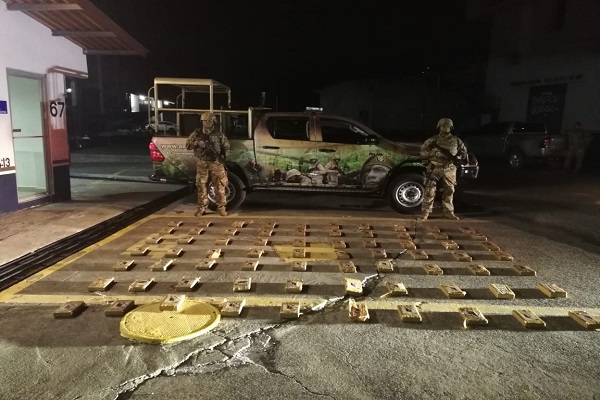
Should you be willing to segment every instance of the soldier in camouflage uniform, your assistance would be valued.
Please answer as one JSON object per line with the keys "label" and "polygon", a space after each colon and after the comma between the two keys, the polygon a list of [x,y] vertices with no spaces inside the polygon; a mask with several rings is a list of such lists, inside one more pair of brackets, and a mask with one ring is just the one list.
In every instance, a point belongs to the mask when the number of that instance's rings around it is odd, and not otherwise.
{"label": "soldier in camouflage uniform", "polygon": [[307,175],[311,180],[313,186],[324,186],[324,176],[333,171],[327,170],[319,160],[315,158],[309,160],[309,166]]}
{"label": "soldier in camouflage uniform", "polygon": [[[449,219],[456,220],[460,219],[454,214],[453,197],[457,180],[456,175],[457,167],[454,162],[459,159],[465,160],[467,157],[467,150],[465,145],[459,138],[452,134],[453,128],[453,123],[451,119],[447,118],[443,118],[438,121],[437,126],[438,134],[426,140],[422,146],[420,152],[421,156],[428,161],[425,178],[425,188],[424,199],[421,207],[422,211],[421,215],[418,219],[426,220],[431,212],[433,207],[437,184],[439,183],[443,189],[442,205],[444,216]],[[437,146],[446,150],[453,156],[457,158],[454,160],[442,150],[440,150]]]}
{"label": "soldier in camouflage uniform", "polygon": [[580,174],[584,158],[588,147],[592,140],[591,134],[583,129],[580,122],[576,122],[573,128],[567,132],[568,138],[568,152],[565,160],[564,167],[565,172],[569,172],[571,167],[572,159],[575,158],[574,174]]}
{"label": "soldier in camouflage uniform", "polygon": [[215,128],[216,118],[212,112],[206,112],[201,115],[202,129],[198,128],[193,131],[187,139],[186,146],[187,150],[193,150],[197,159],[197,165],[196,184],[198,191],[198,206],[195,216],[200,216],[204,214],[208,204],[208,189],[207,185],[209,178],[215,189],[215,201],[219,215],[223,216],[227,216],[226,207],[227,200],[226,195],[226,189],[228,185],[228,181],[227,174],[224,163],[229,154],[230,148],[229,142],[225,135],[219,130]]}
{"label": "soldier in camouflage uniform", "polygon": [[340,159],[336,157],[326,164],[324,166],[325,169],[332,172],[327,173],[326,177],[328,186],[338,186],[339,182],[339,176],[342,172],[339,165]]}

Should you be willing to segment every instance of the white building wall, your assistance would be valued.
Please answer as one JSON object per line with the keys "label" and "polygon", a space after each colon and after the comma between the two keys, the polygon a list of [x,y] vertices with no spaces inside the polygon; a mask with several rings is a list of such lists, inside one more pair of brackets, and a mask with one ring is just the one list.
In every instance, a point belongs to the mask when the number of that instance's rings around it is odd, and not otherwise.
{"label": "white building wall", "polygon": [[[83,53],[81,48],[62,37],[53,37],[50,30],[19,11],[7,11],[5,2],[0,2],[0,25],[2,32],[2,39],[0,43],[0,100],[8,101],[7,68],[36,74],[45,75],[50,67],[58,66],[87,73],[87,66],[86,57]],[[8,114],[0,114],[0,158],[8,157],[14,161],[12,137],[12,128],[10,124],[10,103]]]}
{"label": "white building wall", "polygon": [[[51,68],[59,67],[87,74],[87,60],[80,47],[62,37],[53,37],[51,30],[19,11],[7,11],[5,2],[0,2],[0,24],[2,35],[0,42],[0,101],[8,102],[8,114],[0,114],[0,159],[9,160],[11,167],[15,166],[15,159],[12,134],[11,117],[11,107],[8,94],[8,70],[15,70],[46,77],[53,75],[50,79],[44,79],[44,108],[48,105],[50,100],[64,98],[64,75],[48,72]],[[4,175],[15,174],[15,169],[0,168],[0,178]],[[12,199],[2,198],[2,201],[12,203]],[[50,137],[50,146],[55,138]],[[48,124],[49,129],[53,129],[52,124]],[[66,144],[67,156],[68,158],[68,148]]]}
{"label": "white building wall", "polygon": [[62,37],[53,37],[50,30],[21,12],[6,10],[6,3],[2,2],[0,9],[0,25],[2,29],[2,41],[0,41],[0,63],[14,69],[19,69],[34,73],[44,74],[49,67],[59,66],[79,71],[87,72],[87,66],[86,57],[80,47]]}
{"label": "white building wall", "polygon": [[[560,13],[558,7],[559,1],[532,0],[527,2],[500,0],[485,2],[477,0],[470,0],[467,11],[474,18],[488,17],[492,22],[490,50],[486,83],[486,95],[493,102],[499,102],[498,120],[524,120],[527,116],[530,88],[543,85],[567,84],[561,130],[565,130],[578,120],[588,129],[600,132],[600,32],[597,27],[600,19],[600,2],[595,0],[567,0],[564,13]],[[557,25],[563,20],[562,26]]]}

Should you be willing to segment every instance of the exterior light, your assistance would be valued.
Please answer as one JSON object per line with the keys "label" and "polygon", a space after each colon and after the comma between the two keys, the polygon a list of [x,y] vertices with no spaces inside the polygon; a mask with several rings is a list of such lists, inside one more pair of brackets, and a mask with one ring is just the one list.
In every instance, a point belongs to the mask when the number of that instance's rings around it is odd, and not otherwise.
{"label": "exterior light", "polygon": [[142,95],[141,96],[140,94],[139,99],[143,101],[146,100],[146,97]]}

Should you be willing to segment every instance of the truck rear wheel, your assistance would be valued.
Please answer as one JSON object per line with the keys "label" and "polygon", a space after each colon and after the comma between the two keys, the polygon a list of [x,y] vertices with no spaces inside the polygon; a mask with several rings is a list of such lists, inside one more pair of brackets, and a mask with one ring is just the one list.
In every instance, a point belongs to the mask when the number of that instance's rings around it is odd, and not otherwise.
{"label": "truck rear wheel", "polygon": [[416,211],[420,210],[420,206],[423,201],[425,191],[424,186],[424,180],[422,175],[414,173],[410,173],[401,175],[393,179],[388,186],[387,195],[390,206],[395,210],[402,213],[413,213]]}
{"label": "truck rear wheel", "polygon": [[[227,211],[236,211],[243,202],[245,200],[246,194],[243,183],[240,178],[236,175],[228,171],[228,185],[226,189],[227,203],[226,207]],[[208,193],[209,204],[208,208],[215,211],[217,207],[215,203],[215,192],[214,187],[210,185]]]}

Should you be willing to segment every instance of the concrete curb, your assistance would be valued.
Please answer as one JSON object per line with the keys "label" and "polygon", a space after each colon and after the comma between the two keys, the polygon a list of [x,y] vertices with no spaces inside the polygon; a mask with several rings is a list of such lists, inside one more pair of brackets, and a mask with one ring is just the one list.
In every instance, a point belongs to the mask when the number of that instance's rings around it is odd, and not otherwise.
{"label": "concrete curb", "polygon": [[115,181],[127,181],[131,182],[154,183],[163,183],[158,181],[153,181],[147,176],[133,176],[115,175],[111,176],[103,174],[74,173],[71,173],[70,176],[71,178],[82,179],[95,179]]}
{"label": "concrete curb", "polygon": [[121,155],[111,154],[91,154],[71,153],[71,163],[100,163],[123,162],[125,163],[130,162],[146,162],[151,163],[150,155],[129,155],[125,154]]}

